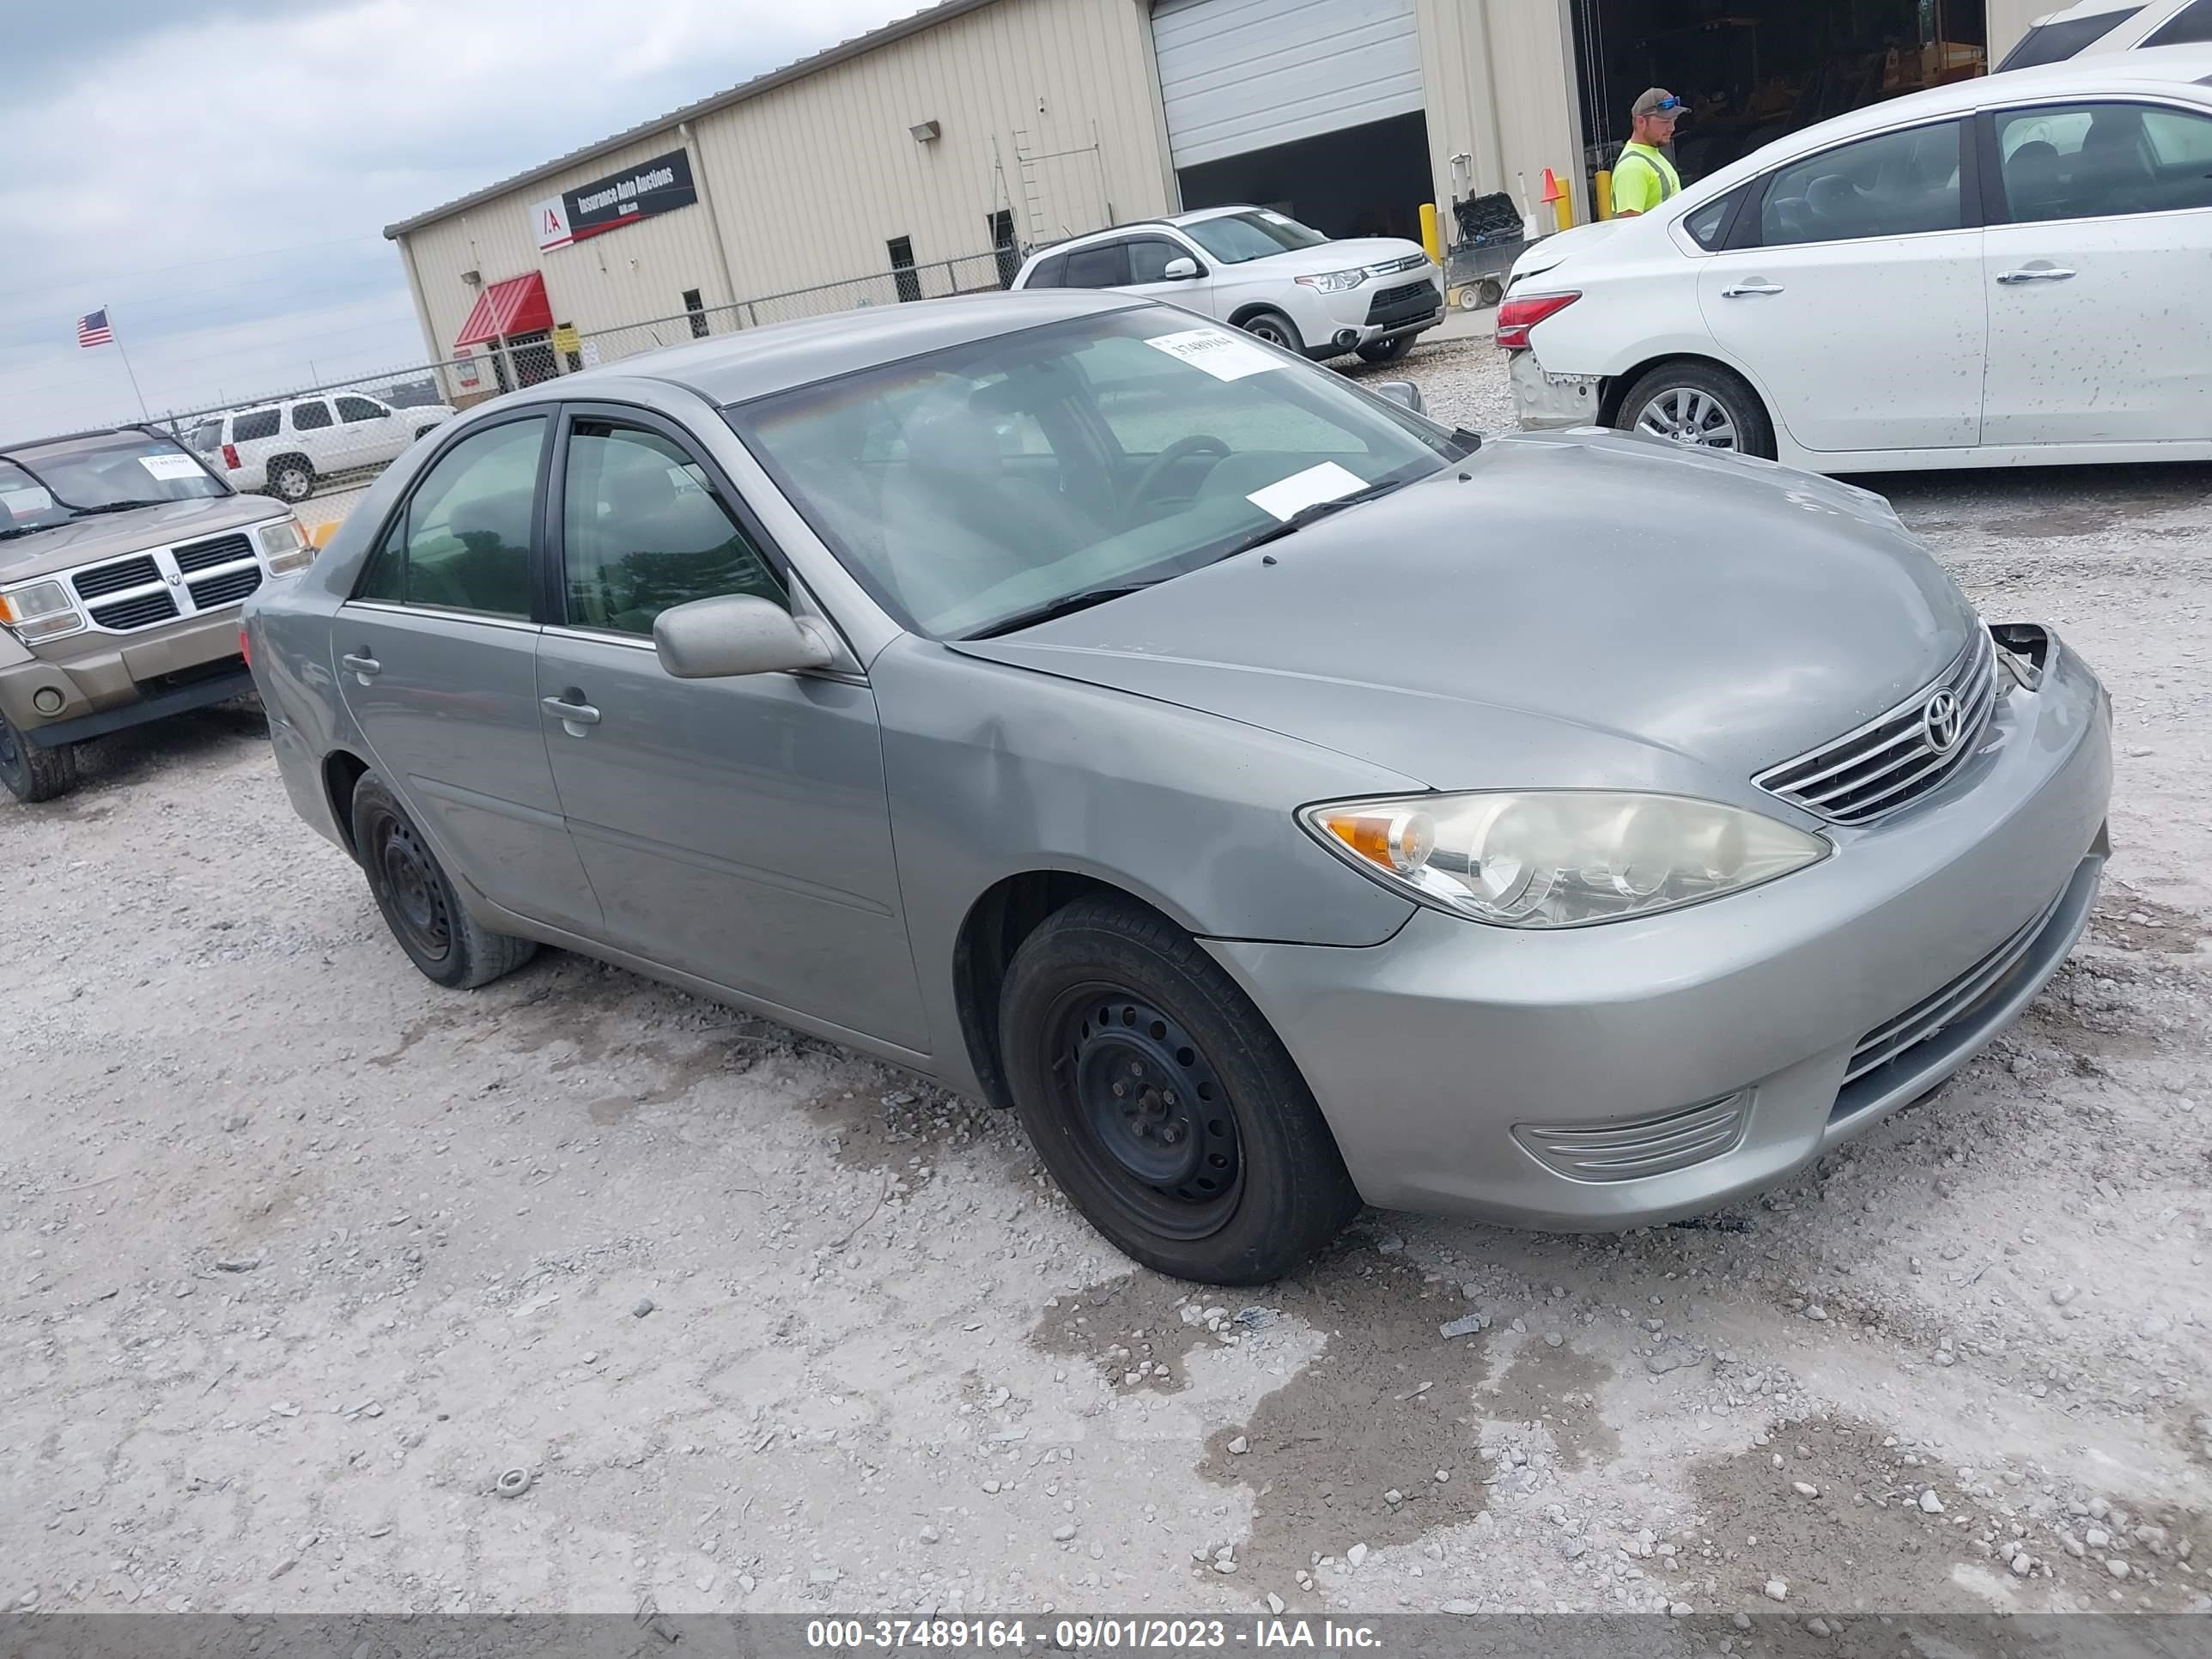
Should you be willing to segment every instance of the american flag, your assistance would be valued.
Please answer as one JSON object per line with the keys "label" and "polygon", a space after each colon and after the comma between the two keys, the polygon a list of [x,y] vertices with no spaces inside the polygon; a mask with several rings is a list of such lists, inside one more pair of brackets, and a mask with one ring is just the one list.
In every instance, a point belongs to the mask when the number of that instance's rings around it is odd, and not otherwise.
{"label": "american flag", "polygon": [[89,348],[111,343],[113,337],[105,307],[79,318],[76,325],[77,342],[81,348]]}

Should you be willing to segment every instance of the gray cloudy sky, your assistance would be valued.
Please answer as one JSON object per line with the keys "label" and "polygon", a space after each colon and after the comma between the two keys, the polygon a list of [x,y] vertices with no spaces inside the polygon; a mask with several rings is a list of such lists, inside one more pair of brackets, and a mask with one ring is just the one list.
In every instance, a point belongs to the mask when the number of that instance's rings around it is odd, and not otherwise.
{"label": "gray cloudy sky", "polygon": [[118,350],[76,347],[75,319],[105,303],[153,414],[235,401],[302,384],[418,362],[425,354],[396,252],[381,227],[920,8],[915,0],[5,0],[0,6],[0,439],[136,416],[137,408]]}

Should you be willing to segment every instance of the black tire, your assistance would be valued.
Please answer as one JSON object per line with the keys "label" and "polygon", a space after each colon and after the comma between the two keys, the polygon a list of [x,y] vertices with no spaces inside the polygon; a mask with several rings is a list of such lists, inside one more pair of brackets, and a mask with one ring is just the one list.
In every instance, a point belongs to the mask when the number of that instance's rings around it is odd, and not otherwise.
{"label": "black tire", "polygon": [[1409,352],[1417,337],[1415,334],[1408,333],[1358,348],[1357,355],[1364,361],[1371,364],[1382,364],[1399,361]]}
{"label": "black tire", "polygon": [[[1638,380],[1620,402],[1613,423],[1618,429],[1696,447],[1736,452],[1773,460],[1777,453],[1772,422],[1754,391],[1741,376],[1717,364],[1685,361],[1657,367]],[[1677,431],[1708,434],[1705,436],[1676,437]]]}
{"label": "black tire", "polygon": [[438,429],[436,423],[418,428],[414,434],[415,441],[419,441]]}
{"label": "black tire", "polygon": [[52,799],[72,790],[78,781],[74,747],[66,744],[50,748],[33,744],[0,716],[0,781],[19,801],[31,805]]}
{"label": "black tire", "polygon": [[269,461],[266,471],[267,492],[278,499],[292,504],[304,501],[313,495],[317,480],[314,468],[303,456],[287,455]]}
{"label": "black tire", "polygon": [[1040,1156],[1074,1205],[1116,1247],[1143,1265],[1181,1279],[1219,1285],[1263,1285],[1293,1271],[1332,1239],[1360,1204],[1327,1124],[1288,1053],[1240,988],[1188,937],[1158,915],[1122,899],[1081,899],[1050,916],[1023,943],[1010,966],[999,1010],[1001,1044],[1016,1109]]}
{"label": "black tire", "polygon": [[470,916],[426,841],[383,781],[373,772],[361,778],[354,792],[352,814],[354,844],[373,896],[394,939],[426,977],[447,988],[472,989],[490,983],[525,964],[537,952],[536,942],[491,932]]}
{"label": "black tire", "polygon": [[1284,314],[1272,310],[1262,310],[1247,316],[1239,325],[1247,332],[1289,350],[1304,355],[1307,349],[1296,325]]}

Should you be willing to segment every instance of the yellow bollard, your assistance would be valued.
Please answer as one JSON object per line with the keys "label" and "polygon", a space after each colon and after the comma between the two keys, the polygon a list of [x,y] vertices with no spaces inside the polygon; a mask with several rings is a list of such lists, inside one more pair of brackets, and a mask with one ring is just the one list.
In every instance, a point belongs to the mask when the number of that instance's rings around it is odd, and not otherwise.
{"label": "yellow bollard", "polygon": [[1612,203],[1612,174],[1610,170],[1601,169],[1594,174],[1594,191],[1595,197],[1596,216],[1600,221],[1609,221],[1613,216]]}
{"label": "yellow bollard", "polygon": [[1431,262],[1440,264],[1443,262],[1437,208],[1434,203],[1424,203],[1419,208],[1422,245]]}
{"label": "yellow bollard", "polygon": [[1554,205],[1558,228],[1563,231],[1575,227],[1576,220],[1571,190],[1563,185],[1561,193]]}

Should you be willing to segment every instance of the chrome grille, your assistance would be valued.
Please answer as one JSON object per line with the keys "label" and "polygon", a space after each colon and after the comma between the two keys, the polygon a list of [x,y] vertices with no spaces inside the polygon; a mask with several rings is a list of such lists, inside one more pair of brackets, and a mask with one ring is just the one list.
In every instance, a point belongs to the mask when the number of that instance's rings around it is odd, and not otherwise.
{"label": "chrome grille", "polygon": [[[1899,705],[1841,738],[1761,774],[1753,781],[1769,793],[1832,822],[1862,824],[1895,811],[1934,790],[1977,749],[1992,715],[1998,691],[1995,645],[1986,628],[1978,624],[1966,648],[1942,677]],[[1939,747],[1930,733],[1937,727],[1936,703],[1947,698],[1957,719],[1956,735],[1949,747]]]}
{"label": "chrome grille", "polygon": [[244,534],[233,534],[173,547],[171,553],[180,572],[191,573],[224,564],[243,562],[253,558],[252,547]]}
{"label": "chrome grille", "polygon": [[1750,1097],[1741,1092],[1705,1104],[1653,1117],[1602,1125],[1575,1126],[1518,1125],[1512,1131],[1517,1141],[1540,1162],[1569,1178],[1595,1182],[1626,1181],[1673,1172],[1729,1152],[1739,1142],[1744,1128]]}
{"label": "chrome grille", "polygon": [[1942,988],[1865,1035],[1853,1050],[1844,1079],[1845,1086],[1938,1035],[2001,986],[2008,973],[2026,957],[2063,899],[2062,896],[1976,964]]}
{"label": "chrome grille", "polygon": [[200,611],[214,610],[239,602],[257,589],[261,581],[261,572],[258,565],[248,565],[240,568],[203,579],[189,585],[193,605]]}
{"label": "chrome grille", "polygon": [[1419,268],[1428,263],[1425,252],[1418,252],[1397,258],[1369,265],[1365,270],[1370,276],[1379,277]]}
{"label": "chrome grille", "polygon": [[129,588],[158,582],[162,579],[151,556],[140,556],[80,571],[71,579],[79,598],[88,600]]}
{"label": "chrome grille", "polygon": [[179,613],[170,591],[165,588],[89,608],[91,617],[100,627],[118,632],[135,629],[173,618]]}

